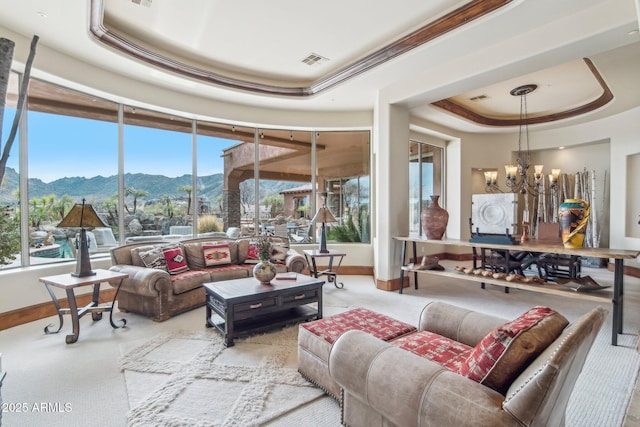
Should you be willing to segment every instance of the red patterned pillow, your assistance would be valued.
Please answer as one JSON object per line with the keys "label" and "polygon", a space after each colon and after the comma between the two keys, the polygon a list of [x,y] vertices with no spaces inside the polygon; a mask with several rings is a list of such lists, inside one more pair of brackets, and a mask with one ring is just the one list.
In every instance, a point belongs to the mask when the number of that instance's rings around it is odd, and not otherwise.
{"label": "red patterned pillow", "polygon": [[213,266],[226,265],[231,263],[231,259],[230,248],[228,243],[222,243],[220,244],[204,244],[202,245],[205,264],[208,267]]}
{"label": "red patterned pillow", "polygon": [[189,270],[183,250],[181,246],[170,246],[163,249],[163,253],[166,264],[167,271],[171,274],[177,274]]}
{"label": "red patterned pillow", "polygon": [[245,260],[245,263],[258,263],[259,261],[258,252],[259,254],[259,249],[256,243],[255,242],[251,242],[248,247],[247,256]]}
{"label": "red patterned pillow", "polygon": [[459,373],[475,381],[486,385],[504,394],[510,385],[526,366],[555,340],[569,323],[567,319],[550,308],[546,307],[536,306],[524,313],[515,320],[508,322],[493,330],[477,344],[466,361],[461,365]]}

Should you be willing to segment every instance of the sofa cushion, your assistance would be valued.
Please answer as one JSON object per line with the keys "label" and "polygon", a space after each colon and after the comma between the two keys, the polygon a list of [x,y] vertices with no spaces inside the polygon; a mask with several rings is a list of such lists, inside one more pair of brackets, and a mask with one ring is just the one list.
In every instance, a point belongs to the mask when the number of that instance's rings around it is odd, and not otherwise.
{"label": "sofa cushion", "polygon": [[165,259],[167,271],[171,274],[177,274],[189,270],[183,250],[183,249],[179,244],[174,246],[167,246],[163,248],[163,254]]}
{"label": "sofa cushion", "polygon": [[204,283],[210,281],[210,276],[207,271],[199,270],[189,270],[187,271],[170,276],[172,282],[174,294],[181,294],[202,287]]}
{"label": "sofa cushion", "polygon": [[333,344],[337,338],[345,332],[351,330],[362,330],[384,341],[388,341],[407,334],[416,331],[415,327],[385,315],[363,308],[357,308],[345,312],[321,319],[301,324],[300,327],[305,329],[315,335],[320,337],[330,344]]}
{"label": "sofa cushion", "polygon": [[569,322],[562,315],[547,307],[535,306],[514,320],[506,323],[494,329],[477,344],[467,359],[460,368],[459,373],[504,394],[516,376],[520,374],[525,367],[558,337]]}
{"label": "sofa cushion", "polygon": [[227,265],[231,263],[231,257],[229,245],[228,243],[220,243],[218,244],[203,244],[202,247],[205,266],[210,267],[212,266]]}
{"label": "sofa cushion", "polygon": [[230,264],[208,269],[212,281],[219,281],[232,280],[234,279],[251,277],[253,265],[245,264],[237,265],[239,264]]}
{"label": "sofa cushion", "polygon": [[138,254],[144,265],[148,268],[154,268],[162,270],[167,271],[167,264],[164,255],[164,250],[163,246],[159,245],[158,246],[154,246],[150,249],[143,252],[139,250]]}
{"label": "sofa cushion", "polygon": [[391,341],[391,344],[422,357],[433,361],[452,372],[458,372],[471,353],[473,348],[467,345],[429,331],[419,331]]}

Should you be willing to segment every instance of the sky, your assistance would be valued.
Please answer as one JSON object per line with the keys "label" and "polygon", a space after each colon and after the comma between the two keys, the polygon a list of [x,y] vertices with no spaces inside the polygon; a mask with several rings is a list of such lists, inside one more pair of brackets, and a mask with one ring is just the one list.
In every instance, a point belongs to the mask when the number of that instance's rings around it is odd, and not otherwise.
{"label": "sky", "polygon": [[[60,115],[35,112],[29,112],[28,119],[29,153],[28,151],[29,178],[38,178],[47,183],[63,177],[80,177],[111,176],[117,174],[118,127],[116,123],[105,122]],[[191,134],[125,125],[124,130],[125,150],[125,173],[160,174],[171,178],[192,173],[192,139]],[[220,156],[223,149],[239,142],[198,135],[198,175],[204,176],[223,172],[223,160]],[[8,137],[15,110],[6,108],[3,122],[2,143],[3,150]],[[7,166],[19,170],[18,137],[16,137]]]}

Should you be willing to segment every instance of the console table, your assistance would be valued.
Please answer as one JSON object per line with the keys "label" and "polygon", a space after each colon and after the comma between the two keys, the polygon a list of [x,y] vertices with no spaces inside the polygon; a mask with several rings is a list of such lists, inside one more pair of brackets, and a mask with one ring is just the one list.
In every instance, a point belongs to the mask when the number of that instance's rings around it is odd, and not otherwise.
{"label": "console table", "polygon": [[[45,334],[54,334],[59,332],[63,325],[63,314],[70,314],[72,322],[73,333],[64,337],[67,344],[75,343],[78,339],[80,331],[79,319],[91,311],[93,321],[101,320],[103,312],[110,312],[109,318],[112,328],[120,328],[126,326],[126,319],[119,319],[120,325],[116,325],[113,320],[113,307],[116,300],[123,280],[129,276],[126,274],[113,272],[108,270],[97,269],[94,275],[83,277],[76,277],[69,274],[64,274],[53,276],[43,277],[39,279],[45,286],[56,308],[59,319],[59,325],[57,330],[53,331],[49,329],[53,324],[48,325],[44,329]],[[99,304],[100,284],[109,281],[118,282],[117,289],[113,301],[107,304]],[[86,306],[80,309],[77,305],[75,293],[75,288],[93,285],[92,301]],[[66,292],[69,308],[61,308],[57,298],[51,287],[63,288]]]}
{"label": "console table", "polygon": [[[500,244],[478,243],[455,239],[431,240],[421,237],[403,236],[393,238],[402,243],[400,281],[399,293],[403,292],[404,272],[413,272],[416,279],[418,273],[437,275],[484,283],[488,283],[509,288],[516,288],[530,291],[583,299],[604,303],[613,303],[612,345],[617,345],[618,334],[622,333],[623,323],[623,302],[624,288],[623,279],[624,259],[635,259],[640,255],[640,251],[605,248],[581,248],[571,249],[558,245],[539,243],[533,240],[523,244],[512,245]],[[450,245],[462,247],[490,249],[504,251],[525,251],[536,253],[556,254],[583,257],[590,257],[614,259],[614,275],[613,298],[593,293],[577,292],[566,286],[546,282],[541,284],[514,282],[488,277],[462,274],[452,271],[419,270],[406,263],[407,243],[412,243],[413,255],[417,254],[416,248],[418,243],[444,245]]]}

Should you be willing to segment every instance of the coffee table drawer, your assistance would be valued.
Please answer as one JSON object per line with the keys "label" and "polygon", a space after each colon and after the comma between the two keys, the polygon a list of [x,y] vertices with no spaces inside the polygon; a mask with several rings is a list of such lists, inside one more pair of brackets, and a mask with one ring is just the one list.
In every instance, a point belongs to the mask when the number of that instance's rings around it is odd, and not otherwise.
{"label": "coffee table drawer", "polygon": [[258,312],[268,308],[276,306],[277,302],[275,297],[271,297],[273,298],[268,298],[257,300],[252,301],[235,305],[235,313],[238,314],[248,312]]}
{"label": "coffee table drawer", "polygon": [[310,290],[287,293],[282,295],[282,299],[283,303],[295,302],[299,302],[303,304],[305,300],[312,300],[316,301],[318,297],[318,289],[310,289]]}

